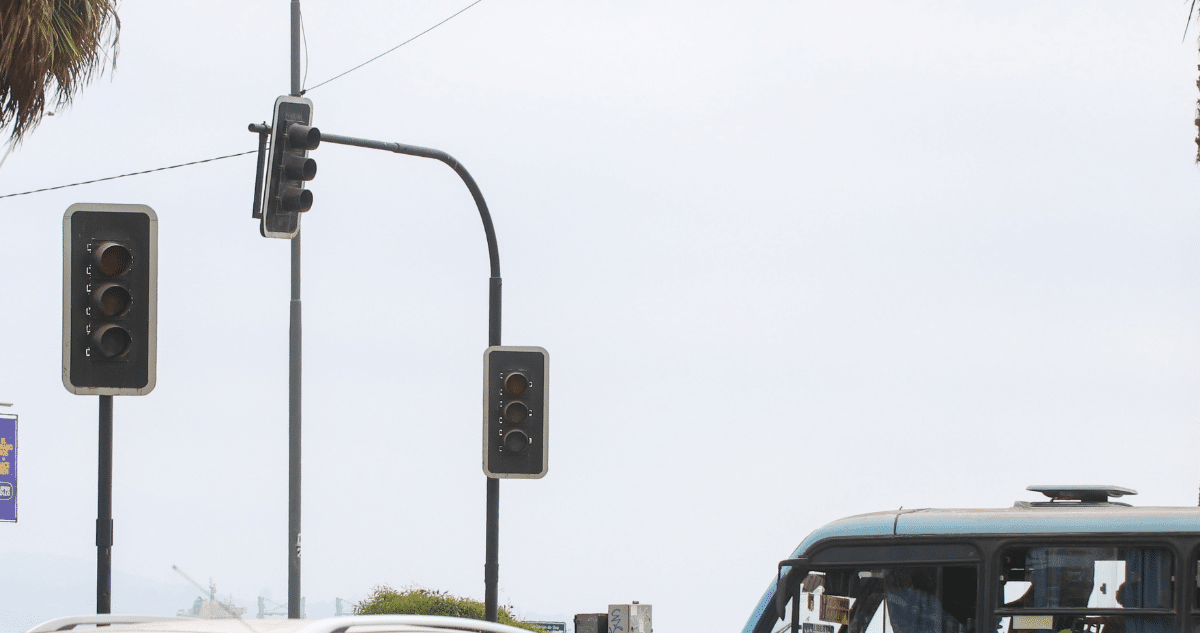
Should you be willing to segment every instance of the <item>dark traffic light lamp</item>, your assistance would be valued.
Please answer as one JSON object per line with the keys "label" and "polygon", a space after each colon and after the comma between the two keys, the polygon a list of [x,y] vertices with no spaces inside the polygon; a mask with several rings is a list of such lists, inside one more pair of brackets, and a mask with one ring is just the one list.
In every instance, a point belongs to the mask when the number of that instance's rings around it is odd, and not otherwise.
{"label": "dark traffic light lamp", "polygon": [[316,161],[308,157],[308,152],[319,146],[321,138],[320,130],[311,126],[313,107],[311,100],[302,97],[282,96],[276,99],[265,179],[265,194],[261,205],[262,213],[261,233],[266,237],[293,238],[299,230],[299,213],[308,211],[313,203],[313,193],[305,188],[305,183],[315,178],[317,167]]}
{"label": "dark traffic light lamp", "polygon": [[103,358],[118,358],[128,353],[132,340],[130,333],[123,323],[112,320],[124,318],[130,311],[133,299],[125,279],[132,267],[133,256],[128,245],[107,241],[93,246],[89,279],[93,280],[90,305],[84,313],[96,319],[97,325],[91,328],[90,342],[92,352]]}
{"label": "dark traffic light lamp", "polygon": [[64,215],[63,324],[63,383],[70,392],[83,395],[144,395],[154,389],[156,357],[157,218],[153,210],[143,205],[75,204]]}
{"label": "dark traffic light lamp", "polygon": [[502,398],[509,399],[504,405],[500,423],[508,427],[502,434],[501,448],[503,452],[516,454],[525,450],[530,444],[529,435],[523,427],[530,413],[529,406],[520,399],[528,391],[529,383],[528,377],[519,370],[507,374],[504,378]]}
{"label": "dark traffic light lamp", "polygon": [[548,439],[548,353],[541,347],[492,346],[486,350],[484,362],[484,441],[483,468],[486,476],[496,478],[541,478],[547,473]]}

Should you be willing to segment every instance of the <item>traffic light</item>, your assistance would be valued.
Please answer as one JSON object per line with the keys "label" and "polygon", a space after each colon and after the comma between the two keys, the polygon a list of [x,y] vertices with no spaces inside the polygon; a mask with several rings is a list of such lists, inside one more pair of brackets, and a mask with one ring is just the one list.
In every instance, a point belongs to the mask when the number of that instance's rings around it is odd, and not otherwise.
{"label": "traffic light", "polygon": [[264,237],[293,238],[299,230],[299,213],[310,210],[313,202],[313,193],[305,188],[305,183],[316,177],[317,163],[306,155],[320,144],[320,130],[311,126],[313,109],[312,101],[303,97],[279,96],[275,103],[270,145],[265,178],[265,195],[261,205],[262,213],[261,233]]}
{"label": "traffic light", "polygon": [[486,350],[484,360],[484,416],[483,469],[486,476],[494,478],[541,478],[547,473],[548,423],[548,352],[540,347],[493,346]]}
{"label": "traffic light", "polygon": [[111,204],[73,204],[64,215],[63,304],[63,339],[62,376],[65,387],[73,393],[81,395],[145,395],[154,389],[156,374],[157,239],[157,216],[150,207],[143,205]]}

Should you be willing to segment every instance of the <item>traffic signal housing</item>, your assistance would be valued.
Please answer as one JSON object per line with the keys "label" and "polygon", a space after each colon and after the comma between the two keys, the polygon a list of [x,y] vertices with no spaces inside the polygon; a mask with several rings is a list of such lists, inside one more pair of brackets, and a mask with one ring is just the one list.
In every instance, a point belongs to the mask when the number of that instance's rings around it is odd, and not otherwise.
{"label": "traffic signal housing", "polygon": [[65,387],[73,393],[81,395],[145,395],[154,389],[156,377],[157,254],[157,216],[150,207],[143,205],[109,204],[74,204],[64,214],[63,303],[63,341],[62,376]]}
{"label": "traffic signal housing", "polygon": [[313,103],[304,97],[280,96],[275,103],[269,151],[265,177],[264,198],[261,205],[262,213],[261,232],[264,237],[285,238],[290,239],[299,232],[299,214],[310,209],[313,202],[313,193],[306,189],[306,183],[315,177],[317,169],[316,161],[308,157],[308,152],[319,145],[321,138],[320,129],[312,127]]}
{"label": "traffic signal housing", "polygon": [[484,420],[483,469],[486,476],[492,478],[541,478],[546,474],[548,466],[548,353],[542,347],[492,346],[486,350],[484,358]]}

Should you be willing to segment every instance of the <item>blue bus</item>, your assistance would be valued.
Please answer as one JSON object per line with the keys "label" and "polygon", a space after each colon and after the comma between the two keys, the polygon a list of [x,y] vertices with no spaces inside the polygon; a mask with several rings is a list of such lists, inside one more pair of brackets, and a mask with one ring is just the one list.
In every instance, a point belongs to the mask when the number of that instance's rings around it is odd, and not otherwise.
{"label": "blue bus", "polygon": [[743,633],[1124,633],[1200,633],[1200,609],[1196,600],[1200,583],[1200,507],[1136,507],[1114,500],[1137,492],[1116,486],[1029,486],[1049,499],[996,509],[905,509],[846,517],[823,526],[804,539],[789,558],[780,562],[774,579],[743,629]]}

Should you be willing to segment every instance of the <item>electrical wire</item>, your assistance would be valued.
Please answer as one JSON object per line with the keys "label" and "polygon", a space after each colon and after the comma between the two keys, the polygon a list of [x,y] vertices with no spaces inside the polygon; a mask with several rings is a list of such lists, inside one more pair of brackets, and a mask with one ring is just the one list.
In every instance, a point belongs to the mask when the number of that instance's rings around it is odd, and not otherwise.
{"label": "electrical wire", "polygon": [[309,53],[307,45],[306,29],[305,27],[302,10],[299,12],[300,22],[301,37],[303,45],[305,58],[304,67],[304,73],[301,82],[301,96],[306,91],[302,88],[307,81],[307,75],[309,68]]}
{"label": "electrical wire", "polygon": [[1181,42],[1186,40],[1187,33],[1192,17],[1195,13],[1196,4],[1196,0],[1192,0],[1191,7],[1190,5],[1187,23],[1185,24],[1185,28],[1183,36]]}
{"label": "electrical wire", "polygon": [[257,150],[243,152],[185,163],[107,177],[69,184],[10,194],[0,195],[0,199],[49,191],[106,181],[183,167],[257,153]]}
{"label": "electrical wire", "polygon": [[301,95],[322,86],[346,75],[394,51],[431,31],[478,4],[481,0],[475,0],[474,2],[443,20],[396,46],[340,74],[301,91]]}
{"label": "electrical wire", "polygon": [[[256,153],[256,150],[233,154],[152,169],[74,183],[16,193],[0,195],[0,199],[33,194],[140,175],[199,164]],[[442,25],[483,1],[475,0],[474,2],[407,40],[388,50],[346,71],[306,89],[301,89],[301,95],[338,79],[408,44]],[[304,80],[306,80],[308,67],[308,53],[306,36],[301,15],[301,27],[306,59]]]}

